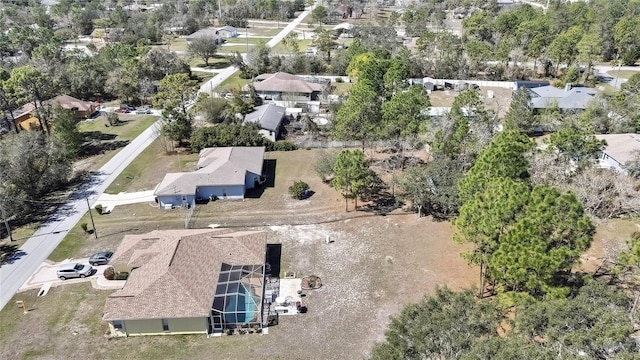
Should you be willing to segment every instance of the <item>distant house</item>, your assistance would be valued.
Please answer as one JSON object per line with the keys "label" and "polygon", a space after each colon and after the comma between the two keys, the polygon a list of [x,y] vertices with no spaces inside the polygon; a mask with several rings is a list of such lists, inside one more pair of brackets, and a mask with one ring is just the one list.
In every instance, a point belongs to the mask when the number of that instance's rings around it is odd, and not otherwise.
{"label": "distant house", "polygon": [[211,334],[221,333],[226,329],[244,328],[259,329],[267,325],[267,317],[263,313],[263,302],[265,279],[268,274],[265,263],[266,245],[266,234],[261,231],[235,231],[228,229],[188,229],[159,231],[136,235],[126,235],[112,257],[111,262],[115,266],[125,265],[132,270],[123,288],[109,295],[106,300],[102,320],[107,322],[112,336],[123,337],[147,335]]}
{"label": "distant house", "polygon": [[278,140],[281,135],[282,129],[282,121],[285,116],[286,108],[271,103],[258,106],[252,113],[245,115],[244,124],[257,124],[260,129],[260,133],[266,138],[272,141]]}
{"label": "distant house", "polygon": [[[92,102],[83,101],[67,95],[60,95],[52,99],[43,102],[42,106],[54,107],[59,106],[67,110],[72,110],[77,116],[85,118],[89,117],[96,111],[97,105]],[[30,102],[13,111],[13,115],[15,126],[23,130],[29,130],[33,127],[40,127],[40,122],[37,116],[36,108],[33,103]]]}
{"label": "distant house", "polygon": [[614,134],[596,135],[596,138],[600,140],[604,140],[608,143],[605,148],[601,153],[599,157],[600,166],[602,167],[611,169],[622,173],[626,173],[626,165],[629,161],[633,160],[636,152],[640,152],[640,134],[627,133],[625,134]]}
{"label": "distant house", "polygon": [[246,190],[255,188],[261,180],[265,147],[222,147],[218,148],[206,148],[201,150],[196,170],[192,172],[168,173],[157,187],[154,192],[161,208],[170,208],[178,206],[189,206],[194,204],[197,199],[204,199],[216,197],[222,199],[243,199]]}
{"label": "distant house", "polygon": [[186,39],[187,43],[190,43],[197,39],[201,38],[205,38],[212,39],[217,44],[222,44],[224,41],[222,37],[218,34],[218,30],[213,28],[207,28],[205,29],[201,29],[187,36]]}
{"label": "distant house", "polygon": [[304,101],[314,101],[318,100],[320,96],[326,94],[329,90],[330,85],[327,83],[320,83],[308,81],[298,76],[282,72],[278,72],[273,74],[263,74],[256,77],[253,85],[259,96],[266,100],[281,100]]}
{"label": "distant house", "polygon": [[531,103],[532,107],[536,110],[551,108],[557,106],[562,112],[571,111],[578,111],[586,109],[587,105],[596,97],[596,90],[592,88],[580,87],[574,87],[567,85],[564,89],[560,89],[553,86],[545,86],[529,88],[532,96]]}
{"label": "distant house", "polygon": [[218,35],[223,38],[234,38],[238,36],[237,30],[235,27],[231,26],[225,26],[217,29],[217,35]]}

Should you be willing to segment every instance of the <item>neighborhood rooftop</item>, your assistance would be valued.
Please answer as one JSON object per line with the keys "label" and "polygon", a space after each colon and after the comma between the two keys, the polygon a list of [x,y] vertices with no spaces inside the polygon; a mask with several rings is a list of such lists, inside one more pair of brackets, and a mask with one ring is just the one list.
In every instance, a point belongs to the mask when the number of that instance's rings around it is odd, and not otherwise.
{"label": "neighborhood rooftop", "polygon": [[566,88],[560,89],[553,86],[543,86],[528,89],[532,94],[532,98],[531,102],[534,108],[538,109],[547,108],[557,103],[558,108],[563,109],[585,109],[589,102],[593,100],[596,94],[596,90],[591,88],[581,87],[575,87],[571,88],[569,84]]}
{"label": "neighborhood rooftop", "polygon": [[265,148],[263,147],[222,147],[218,148],[206,148],[201,150],[199,160],[197,166],[198,170],[192,172],[168,173],[156,189],[155,195],[189,194],[194,195],[198,186],[233,185],[244,184],[247,171],[256,174],[261,174]]}
{"label": "neighborhood rooftop", "polygon": [[619,163],[623,165],[634,159],[634,153],[640,151],[640,134],[628,133],[623,134],[614,134],[596,135],[596,138],[600,140],[605,140],[607,144],[604,151],[607,155],[614,159]]}
{"label": "neighborhood rooftop", "polygon": [[277,132],[279,128],[286,111],[286,108],[272,103],[257,106],[254,111],[246,115],[245,118],[244,123],[254,123],[258,124],[260,128],[275,132]]}
{"label": "neighborhood rooftop", "polygon": [[153,231],[146,234],[126,236],[112,258],[111,264],[126,264],[134,268],[123,289],[115,292],[107,298],[104,310],[103,320],[109,321],[118,320],[206,317],[210,314],[220,272],[224,265],[262,265],[264,261],[266,241],[266,233],[259,231],[234,231],[227,229],[190,229],[182,230]]}
{"label": "neighborhood rooftop", "polygon": [[278,72],[274,74],[263,74],[256,77],[256,81],[253,85],[256,91],[269,91],[295,93],[304,93],[306,94],[316,92],[323,92],[328,85],[306,81],[298,76],[282,72]]}

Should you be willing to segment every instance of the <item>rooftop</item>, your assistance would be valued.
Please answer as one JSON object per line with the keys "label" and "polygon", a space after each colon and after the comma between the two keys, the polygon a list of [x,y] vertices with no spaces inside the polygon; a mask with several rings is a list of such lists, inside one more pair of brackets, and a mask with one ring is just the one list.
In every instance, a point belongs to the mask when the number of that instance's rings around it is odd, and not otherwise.
{"label": "rooftop", "polygon": [[197,166],[197,170],[193,172],[167,173],[156,189],[154,195],[171,195],[175,194],[188,195],[194,195],[198,186],[235,185],[241,185],[245,184],[245,177],[247,171],[258,175],[262,174],[265,147],[221,147],[219,148],[206,148],[201,150]]}
{"label": "rooftop", "polygon": [[220,271],[224,265],[264,265],[266,238],[266,233],[261,231],[235,231],[228,229],[189,229],[180,230],[154,231],[146,234],[126,236],[112,258],[111,264],[126,264],[134,269],[128,279],[123,289],[115,292],[108,297],[105,306],[103,320],[121,320],[208,316],[211,310]]}
{"label": "rooftop", "polygon": [[600,140],[605,140],[607,144],[604,151],[607,155],[614,159],[619,163],[623,165],[632,160],[636,151],[640,151],[640,134],[628,133],[624,134],[614,134],[596,135],[596,138]]}
{"label": "rooftop", "polygon": [[257,123],[260,128],[275,132],[277,131],[281,123],[287,108],[270,103],[256,107],[254,111],[246,115],[245,118],[244,123]]}
{"label": "rooftop", "polygon": [[256,82],[253,84],[256,91],[268,91],[290,93],[305,93],[322,92],[327,88],[327,84],[323,84],[306,81],[298,76],[282,72],[278,72],[274,74],[263,74],[256,77]]}
{"label": "rooftop", "polygon": [[569,110],[572,109],[585,109],[590,101],[594,99],[596,94],[596,90],[591,88],[581,87],[576,87],[560,89],[553,86],[542,86],[529,89],[532,94],[532,104],[534,108],[547,108],[553,106],[555,103],[561,109]]}

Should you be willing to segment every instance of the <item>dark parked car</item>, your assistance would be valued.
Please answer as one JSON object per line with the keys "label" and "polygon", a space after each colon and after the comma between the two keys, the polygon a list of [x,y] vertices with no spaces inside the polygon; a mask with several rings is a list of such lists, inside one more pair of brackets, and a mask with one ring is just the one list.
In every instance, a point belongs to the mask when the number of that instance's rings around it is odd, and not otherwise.
{"label": "dark parked car", "polygon": [[126,110],[130,112],[134,111],[137,109],[133,106],[125,104],[121,104],[120,107],[120,109]]}
{"label": "dark parked car", "polygon": [[104,251],[92,255],[89,259],[89,263],[93,266],[100,265],[104,265],[108,264],[110,260],[113,255],[113,252],[109,251]]}

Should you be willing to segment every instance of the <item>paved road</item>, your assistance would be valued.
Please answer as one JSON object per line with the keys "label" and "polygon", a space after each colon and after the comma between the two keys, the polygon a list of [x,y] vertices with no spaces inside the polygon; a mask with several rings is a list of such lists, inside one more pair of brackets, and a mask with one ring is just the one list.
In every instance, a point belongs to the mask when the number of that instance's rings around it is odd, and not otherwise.
{"label": "paved road", "polygon": [[95,201],[121,172],[149,145],[157,138],[159,131],[159,122],[156,122],[120,151],[93,176],[75,193],[70,197],[68,202],[58,210],[56,214],[41,226],[34,234],[20,249],[9,262],[0,267],[0,309],[4,307],[16,292],[31,276],[62,240],[70,229],[74,227],[87,210],[87,197],[92,206]]}
{"label": "paved road", "polygon": [[[202,84],[199,90],[202,93],[212,94],[213,90],[221,84],[225,80],[238,70],[235,66],[231,66],[220,70],[218,74],[208,81]],[[302,21],[315,7],[314,5],[306,9],[300,15],[269,41],[265,44],[269,47],[273,47],[279,43],[288,34],[299,25]]]}
{"label": "paved road", "polygon": [[612,72],[617,70],[628,71],[635,71],[640,72],[640,68],[631,66],[622,66],[620,67],[616,66],[598,65],[593,66],[597,77],[598,76],[600,80],[606,82],[610,85],[616,90],[620,90],[623,83],[627,81],[627,79],[617,78],[607,72]]}
{"label": "paved road", "polygon": [[[31,276],[64,238],[69,230],[74,227],[87,210],[87,197],[92,207],[96,200],[124,169],[147,147],[158,137],[160,123],[156,122],[117,154],[81,187],[56,214],[39,228],[34,234],[7,263],[0,267],[0,310],[4,307],[18,290]],[[234,66],[221,70],[217,75],[202,85],[199,91],[209,93],[237,70]],[[267,43],[269,47],[275,46],[305,18],[315,6],[314,5],[304,12]]]}

